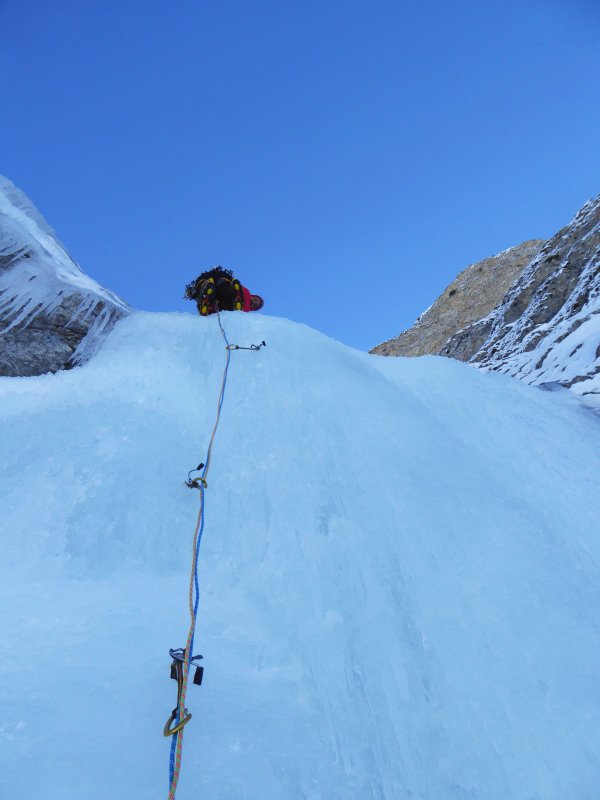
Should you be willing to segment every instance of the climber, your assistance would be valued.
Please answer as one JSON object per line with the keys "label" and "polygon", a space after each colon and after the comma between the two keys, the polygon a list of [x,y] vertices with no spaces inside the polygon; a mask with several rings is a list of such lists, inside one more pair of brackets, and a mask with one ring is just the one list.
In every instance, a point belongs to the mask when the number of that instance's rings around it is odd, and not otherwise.
{"label": "climber", "polygon": [[195,300],[200,315],[205,316],[221,311],[240,310],[246,312],[259,310],[263,307],[264,301],[260,296],[251,294],[248,289],[241,284],[239,280],[234,277],[232,271],[217,266],[205,272],[185,287],[184,299]]}

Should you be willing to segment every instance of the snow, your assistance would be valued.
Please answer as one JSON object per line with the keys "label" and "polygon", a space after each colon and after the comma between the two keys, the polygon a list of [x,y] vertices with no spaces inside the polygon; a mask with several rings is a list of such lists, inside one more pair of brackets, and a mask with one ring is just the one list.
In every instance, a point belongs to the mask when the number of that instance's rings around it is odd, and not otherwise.
{"label": "snow", "polygon": [[[534,385],[550,382],[559,382],[570,387],[573,392],[590,407],[600,408],[600,285],[597,252],[585,266],[567,301],[550,322],[533,327],[528,335],[523,336],[523,329],[539,306],[547,300],[542,293],[532,301],[522,318],[506,332],[497,347],[497,353],[486,362],[486,367],[500,370]],[[573,310],[576,299],[587,293],[590,299],[578,310]],[[531,349],[530,342],[537,339],[537,344]]]}
{"label": "snow", "polygon": [[[506,295],[501,305],[488,316],[494,323],[486,341],[474,357],[478,366],[511,375],[534,385],[558,382],[567,387],[588,407],[600,409],[600,269],[599,218],[600,197],[586,203],[570,224],[551,241],[556,246],[543,248],[527,267],[519,280]],[[550,299],[552,282],[569,266],[571,259],[577,260],[585,258],[586,259],[563,305],[551,319],[545,322],[536,322],[537,313],[546,307]],[[505,320],[517,294],[532,286],[545,262],[553,258],[560,260],[528,301],[527,309],[510,325]]]}
{"label": "snow", "polygon": [[[600,785],[600,596],[597,503],[600,479],[599,421],[566,392],[550,393],[443,358],[395,359],[360,354],[302,325],[271,317],[224,313],[229,339],[239,344],[268,342],[259,352],[235,351],[206,496],[206,529],[200,556],[200,607],[196,651],[205,655],[205,684],[190,689],[179,800],[202,797],[218,800],[397,800],[553,800],[597,798]],[[0,492],[4,537],[0,560],[0,592],[3,615],[0,747],[2,795],[15,800],[95,800],[167,797],[169,743],[161,731],[176,701],[167,648],[183,646],[187,630],[187,580],[198,495],[182,485],[188,471],[203,458],[213,422],[225,354],[216,321],[183,314],[133,314],[118,323],[93,361],[69,372],[26,379],[0,378]]]}
{"label": "snow", "polygon": [[126,303],[85,274],[59,241],[51,228],[28,198],[6,178],[0,175],[0,258],[12,259],[16,253],[27,253],[27,256],[8,268],[0,271],[0,314],[11,321],[7,329],[23,324],[30,324],[38,315],[51,313],[69,297],[74,301],[72,322],[84,320],[99,311],[94,327],[96,336],[111,323],[114,308],[126,313],[130,310]]}

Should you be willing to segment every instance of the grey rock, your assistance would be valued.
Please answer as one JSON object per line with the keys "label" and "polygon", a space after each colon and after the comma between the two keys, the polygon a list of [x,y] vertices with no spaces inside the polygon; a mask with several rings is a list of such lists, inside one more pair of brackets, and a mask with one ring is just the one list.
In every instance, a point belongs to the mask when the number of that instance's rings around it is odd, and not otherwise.
{"label": "grey rock", "polygon": [[[486,261],[481,272],[475,264],[463,272],[409,331],[371,351],[385,355],[408,355],[435,354],[467,361],[483,369],[505,373],[544,388],[561,386],[570,389],[590,405],[600,408],[600,197],[586,203],[571,222],[546,242],[528,242],[495,258],[504,257],[504,262]],[[501,275],[506,279],[499,296],[489,289]],[[506,263],[506,254],[517,256],[512,265]],[[464,297],[461,307],[452,308],[462,293]]]}
{"label": "grey rock", "polygon": [[[571,359],[584,344],[575,335],[578,329],[599,312],[598,299],[600,292],[600,197],[585,204],[573,221],[549,240],[523,272],[491,317],[492,326],[489,335],[472,359],[483,366],[500,371],[511,371],[511,365],[517,361],[529,364],[528,372],[538,372],[554,347],[568,340],[573,341],[575,349],[566,356]],[[537,358],[514,358],[536,351]]]}
{"label": "grey rock", "polygon": [[[484,342],[490,330],[489,326],[480,323],[500,302],[510,287],[543,245],[541,240],[531,240],[467,267],[444,291],[431,307],[420,316],[412,327],[398,336],[374,348],[371,352],[382,355],[415,356],[430,354],[444,354],[467,361]],[[468,331],[463,337],[450,345],[449,341],[458,331]]]}

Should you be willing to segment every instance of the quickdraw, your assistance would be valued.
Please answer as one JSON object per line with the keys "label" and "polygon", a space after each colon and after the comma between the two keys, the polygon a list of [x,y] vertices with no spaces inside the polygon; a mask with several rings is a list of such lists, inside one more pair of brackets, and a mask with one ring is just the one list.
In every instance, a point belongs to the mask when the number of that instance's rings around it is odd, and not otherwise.
{"label": "quickdraw", "polygon": [[236,344],[228,344],[226,349],[230,351],[239,350],[248,350],[257,351],[261,349],[262,347],[266,347],[266,342],[263,340],[259,345],[253,344],[249,346],[240,346]]}
{"label": "quickdraw", "polygon": [[201,475],[191,479],[192,472],[200,472],[204,468],[204,464],[200,463],[196,468],[189,471],[188,474],[188,479],[184,483],[188,488],[193,489],[200,489],[201,485],[205,490],[208,486],[206,479]]}
{"label": "quickdraw", "polygon": [[[172,659],[170,677],[177,681],[178,686],[177,703],[165,725],[163,731],[164,737],[169,737],[179,732],[189,721],[193,717],[185,707],[184,715],[179,722],[174,727],[170,727],[177,719],[181,701],[182,690],[184,683],[183,679],[185,658],[185,648],[179,648],[177,649],[170,649],[169,653]],[[200,686],[203,679],[204,667],[197,664],[203,657],[202,654],[189,658],[189,667],[195,666],[195,672],[193,680],[194,684]]]}

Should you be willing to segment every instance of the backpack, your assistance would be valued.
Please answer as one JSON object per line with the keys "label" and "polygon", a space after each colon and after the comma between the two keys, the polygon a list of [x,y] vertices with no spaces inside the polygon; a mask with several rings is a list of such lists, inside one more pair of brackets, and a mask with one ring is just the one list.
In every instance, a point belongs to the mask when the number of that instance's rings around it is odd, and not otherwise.
{"label": "backpack", "polygon": [[185,298],[196,301],[199,313],[204,316],[214,313],[218,310],[242,310],[243,306],[242,285],[233,275],[232,271],[218,266],[204,272],[188,285],[185,290]]}

